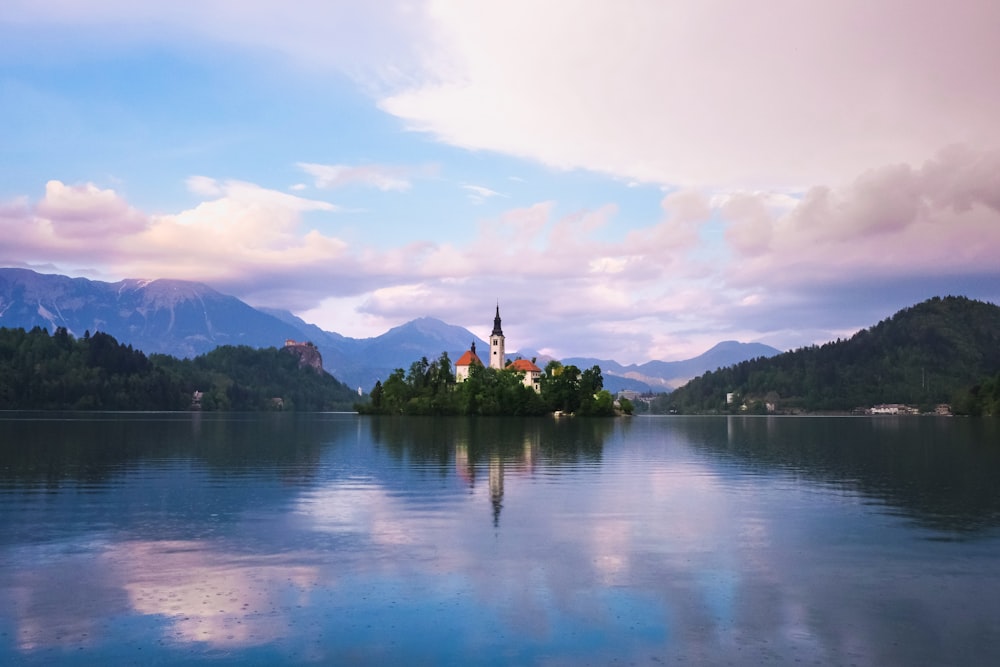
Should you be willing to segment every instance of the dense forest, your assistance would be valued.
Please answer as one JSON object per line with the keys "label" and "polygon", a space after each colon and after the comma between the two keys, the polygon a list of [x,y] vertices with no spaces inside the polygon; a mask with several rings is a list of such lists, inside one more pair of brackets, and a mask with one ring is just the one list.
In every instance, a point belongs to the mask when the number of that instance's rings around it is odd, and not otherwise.
{"label": "dense forest", "polygon": [[[558,411],[586,416],[611,416],[615,414],[614,398],[604,389],[601,369],[597,366],[582,371],[574,365],[563,365],[556,361],[549,362],[542,377],[540,394],[522,383],[522,374],[514,371],[489,368],[473,364],[468,379],[456,385],[451,362],[446,352],[431,362],[425,357],[411,364],[409,370],[397,369],[383,383],[379,381],[371,391],[369,403],[357,406],[360,412],[375,414],[442,415],[540,415]],[[626,400],[621,406],[622,411],[631,412],[631,407]]]}
{"label": "dense forest", "polygon": [[[739,411],[766,412],[769,404],[778,412],[811,411],[846,411],[886,403],[902,403],[930,410],[938,403],[950,403],[955,413],[1000,415],[1000,306],[961,297],[934,298],[901,311],[846,340],[803,348],[769,358],[759,358],[704,374],[652,403],[650,411],[688,413]],[[730,392],[735,400],[728,404],[726,398]]]}
{"label": "dense forest", "polygon": [[1000,371],[994,376],[974,385],[969,389],[958,392],[954,399],[954,408],[957,413],[975,416],[987,416],[1000,417]]}
{"label": "dense forest", "polygon": [[277,348],[255,349],[244,346],[223,346],[193,359],[178,359],[164,355],[146,355],[130,346],[122,345],[112,336],[99,332],[76,338],[60,327],[51,335],[44,329],[37,327],[31,330],[0,328],[0,409],[145,410],[187,410],[193,407],[206,410],[266,410],[275,409],[318,410],[351,409],[357,395],[330,375],[307,367],[300,368],[298,355]]}

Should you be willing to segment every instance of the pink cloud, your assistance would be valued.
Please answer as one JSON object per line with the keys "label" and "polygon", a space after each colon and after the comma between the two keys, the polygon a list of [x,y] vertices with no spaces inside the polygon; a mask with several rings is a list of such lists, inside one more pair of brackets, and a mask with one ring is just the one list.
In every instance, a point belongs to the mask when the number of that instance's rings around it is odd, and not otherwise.
{"label": "pink cloud", "polygon": [[913,162],[953,142],[997,146],[1000,141],[1000,96],[991,65],[1000,61],[1000,44],[994,29],[1000,22],[1000,5],[990,0],[920,5],[919,12],[907,1],[739,2],[576,3],[569,13],[561,3],[508,2],[483,7],[444,0],[429,5],[428,15],[436,30],[428,31],[417,75],[381,99],[382,108],[446,143],[531,158],[559,168],[581,167],[645,182],[733,187],[795,187],[838,181],[878,163]]}
{"label": "pink cloud", "polygon": [[660,202],[664,217],[656,224],[629,232],[624,239],[623,249],[630,254],[654,259],[663,266],[674,265],[699,243],[700,227],[711,219],[712,211],[709,200],[699,191],[687,189],[670,193]]}
{"label": "pink cloud", "polygon": [[[298,273],[310,267],[329,267],[344,258],[345,244],[340,240],[301,227],[301,213],[308,211],[333,211],[337,208],[325,202],[306,199],[236,181],[216,183],[210,179],[200,179],[194,189],[204,193],[217,193],[217,198],[173,215],[146,216],[128,204],[117,192],[87,184],[70,186],[56,180],[47,183],[44,196],[34,205],[22,198],[0,208],[0,231],[5,239],[3,261],[16,264],[58,262],[67,267],[98,267],[103,273],[120,277],[166,277],[250,284],[259,272]],[[337,264],[341,270],[351,270],[348,262]]]}
{"label": "pink cloud", "polygon": [[916,170],[906,165],[894,165],[866,172],[848,186],[835,189],[817,186],[806,193],[797,207],[783,215],[771,215],[753,195],[735,199],[722,210],[730,222],[726,237],[738,260],[728,273],[733,285],[841,282],[881,276],[919,276],[999,272],[1000,268],[1000,195],[1000,151],[978,151],[959,146],[943,151]]}
{"label": "pink cloud", "polygon": [[143,230],[148,223],[146,216],[130,206],[112,190],[98,188],[91,184],[72,186],[53,180],[47,183],[44,197],[35,208],[36,216],[50,225],[53,235],[64,238],[82,239],[89,238],[107,239],[112,236],[132,234]]}

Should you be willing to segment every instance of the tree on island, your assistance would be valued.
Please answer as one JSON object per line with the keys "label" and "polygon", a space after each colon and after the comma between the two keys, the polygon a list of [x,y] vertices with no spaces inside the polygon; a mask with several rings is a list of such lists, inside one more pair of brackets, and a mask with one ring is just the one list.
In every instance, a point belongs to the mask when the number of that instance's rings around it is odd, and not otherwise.
{"label": "tree on island", "polygon": [[539,415],[556,412],[593,416],[614,416],[614,402],[610,392],[604,390],[601,369],[597,366],[581,372],[579,368],[553,361],[546,366],[546,373],[542,376],[540,393],[523,383],[523,373],[509,369],[495,369],[473,364],[465,381],[456,383],[448,354],[443,354],[433,362],[424,357],[410,365],[409,372],[397,367],[384,383],[377,381],[369,396],[370,402],[354,406],[358,411],[368,414],[443,415]]}

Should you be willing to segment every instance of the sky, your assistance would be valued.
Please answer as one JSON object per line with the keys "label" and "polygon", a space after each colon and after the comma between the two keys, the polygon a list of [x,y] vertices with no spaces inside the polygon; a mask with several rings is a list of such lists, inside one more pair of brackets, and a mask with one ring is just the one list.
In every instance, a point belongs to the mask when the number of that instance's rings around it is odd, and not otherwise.
{"label": "sky", "polygon": [[436,317],[486,338],[498,303],[509,350],[528,349],[557,357],[588,356],[629,363],[690,358],[723,340],[766,343],[786,350],[845,337],[926,298],[952,294],[1000,303],[1000,4],[993,0],[758,0],[535,2],[263,0],[134,1],[6,0],[0,5],[0,264],[99,280],[170,278],[198,281],[257,306],[284,308],[327,330],[364,339],[419,317]]}

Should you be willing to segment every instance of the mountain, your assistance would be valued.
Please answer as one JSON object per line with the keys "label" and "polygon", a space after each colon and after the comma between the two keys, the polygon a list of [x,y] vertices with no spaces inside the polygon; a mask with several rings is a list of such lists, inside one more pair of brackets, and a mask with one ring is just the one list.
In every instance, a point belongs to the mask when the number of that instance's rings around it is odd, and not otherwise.
{"label": "mountain", "polygon": [[393,369],[399,367],[406,368],[422,356],[437,357],[443,350],[456,357],[463,351],[469,349],[471,343],[475,341],[480,351],[488,349],[488,344],[472,334],[465,328],[447,324],[434,318],[423,317],[393,328],[379,336],[368,340],[362,349],[370,366]]}
{"label": "mountain", "polygon": [[312,341],[321,350],[325,369],[350,386],[370,390],[378,380],[384,380],[397,368],[408,369],[411,364],[424,356],[433,361],[446,351],[453,362],[475,341],[479,350],[488,349],[488,344],[465,329],[430,317],[420,318],[393,328],[377,337],[362,339],[351,338],[325,331],[287,311],[272,309],[260,309],[264,312],[296,328],[299,338]]}
{"label": "mountain", "polygon": [[569,358],[562,361],[566,364],[573,364],[581,368],[588,368],[594,365],[601,366],[605,387],[614,392],[624,389],[661,392],[670,391],[684,384],[707,370],[713,370],[751,359],[779,355],[781,350],[759,343],[742,343],[735,341],[725,341],[717,344],[705,353],[690,359],[678,361],[652,361],[637,365],[624,366],[612,360],[602,360],[590,358]]}
{"label": "mountain", "polygon": [[[903,310],[846,340],[794,350],[765,359],[753,359],[700,376],[672,393],[664,403],[681,412],[728,410],[763,408],[770,402],[779,410],[829,410],[842,411],[892,402],[927,407],[940,403],[962,401],[974,386],[1000,373],[1000,306],[963,297],[936,297]],[[727,408],[727,394],[732,393],[735,401]]]}
{"label": "mountain", "polygon": [[173,280],[125,280],[113,283],[37,273],[31,270],[0,268],[0,326],[29,329],[38,326],[53,332],[60,326],[78,338],[87,331],[108,333],[120,341],[148,353],[164,353],[182,357],[192,357],[226,344],[258,347],[279,346],[299,333],[297,329],[230,296],[224,295],[201,283]]}
{"label": "mountain", "polygon": [[[61,326],[77,337],[100,331],[149,354],[158,352],[186,359],[225,345],[246,345],[257,348],[282,347],[287,339],[313,342],[321,354],[325,370],[352,388],[371,389],[377,380],[384,380],[397,368],[406,369],[423,356],[433,361],[446,351],[453,362],[474,342],[480,351],[488,350],[488,344],[469,330],[427,317],[414,320],[372,338],[357,339],[324,330],[284,310],[254,308],[234,297],[225,295],[201,283],[175,280],[125,280],[113,283],[37,273],[26,269],[0,268],[0,327],[31,329],[37,325],[53,332]],[[778,353],[771,347],[725,341],[696,358],[672,362],[654,361],[626,367],[613,361],[579,357],[562,361],[586,369],[596,364],[602,368],[606,388],[613,392],[626,388],[641,392],[668,390],[705,371],[746,359]],[[530,350],[508,353],[507,358],[535,358],[542,368],[551,358]]]}

